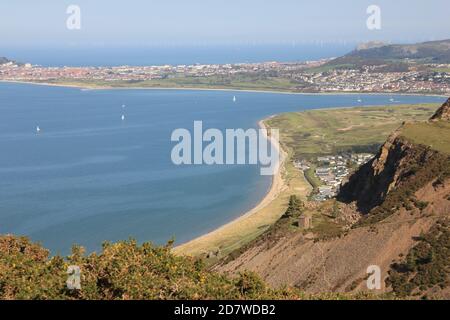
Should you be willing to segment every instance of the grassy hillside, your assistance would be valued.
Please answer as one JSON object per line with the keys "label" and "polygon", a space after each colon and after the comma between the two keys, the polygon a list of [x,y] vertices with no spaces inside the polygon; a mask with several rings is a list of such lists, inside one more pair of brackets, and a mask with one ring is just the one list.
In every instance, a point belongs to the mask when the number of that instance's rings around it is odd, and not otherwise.
{"label": "grassy hillside", "polygon": [[423,121],[429,118],[439,106],[432,104],[424,104],[422,105],[411,105],[368,107],[341,109],[316,110],[294,113],[281,114],[267,121],[270,127],[280,129],[280,141],[287,149],[292,150],[295,158],[313,158],[319,155],[332,154],[343,151],[368,152],[376,152],[381,144],[385,141],[389,134],[396,129],[405,121]]}
{"label": "grassy hillside", "polygon": [[401,132],[402,136],[403,136],[412,142],[428,146],[435,150],[448,154],[450,154],[450,122],[438,121],[440,122],[427,122],[411,124],[407,124],[402,128]]}
{"label": "grassy hillside", "polygon": [[329,62],[326,66],[333,66],[337,68],[353,68],[365,65],[369,65],[390,64],[393,68],[402,69],[402,61],[405,59],[411,59],[417,62],[434,63],[450,63],[450,40],[443,40],[441,41],[433,41],[416,44],[394,45],[390,45],[378,46],[361,50],[357,50]]}

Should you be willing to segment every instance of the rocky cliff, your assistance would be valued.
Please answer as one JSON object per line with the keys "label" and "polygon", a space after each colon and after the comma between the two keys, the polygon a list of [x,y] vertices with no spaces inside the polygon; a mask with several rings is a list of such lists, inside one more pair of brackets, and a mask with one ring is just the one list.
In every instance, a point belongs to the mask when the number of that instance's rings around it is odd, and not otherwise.
{"label": "rocky cliff", "polygon": [[[449,241],[448,222],[450,214],[450,155],[429,143],[418,143],[409,136],[412,132],[420,136],[422,131],[415,132],[414,124],[408,124],[408,134],[401,128],[392,134],[381,148],[375,158],[355,172],[341,190],[333,213],[327,212],[325,204],[313,214],[313,224],[328,217],[337,221],[352,209],[360,218],[342,233],[326,238],[318,236],[323,228],[323,223],[309,231],[289,227],[281,234],[267,235],[233,256],[215,266],[217,270],[233,273],[244,270],[251,270],[258,273],[273,286],[296,286],[308,292],[347,291],[367,291],[367,268],[372,265],[379,266],[382,274],[382,288],[379,292],[389,292],[393,290],[398,294],[434,297],[450,297],[449,286]],[[426,136],[431,142],[435,137],[440,141],[449,139],[442,124],[448,111],[448,100],[433,117],[440,123],[435,126],[430,122],[433,134],[437,133],[437,137]],[[422,130],[424,126],[418,126],[416,130]]]}
{"label": "rocky cliff", "polygon": [[437,121],[441,120],[446,121],[450,121],[450,97],[436,112],[431,118],[430,120],[433,121]]}
{"label": "rocky cliff", "polygon": [[387,201],[401,205],[410,200],[411,195],[428,183],[439,177],[447,172],[446,168],[449,166],[449,157],[427,146],[413,144],[401,135],[401,129],[389,137],[385,144],[381,147],[376,157],[359,169],[356,173],[352,175],[347,183],[343,185],[338,196],[338,200],[346,203],[355,202],[360,212],[364,214],[373,213],[372,211],[376,209],[380,212],[380,207]]}

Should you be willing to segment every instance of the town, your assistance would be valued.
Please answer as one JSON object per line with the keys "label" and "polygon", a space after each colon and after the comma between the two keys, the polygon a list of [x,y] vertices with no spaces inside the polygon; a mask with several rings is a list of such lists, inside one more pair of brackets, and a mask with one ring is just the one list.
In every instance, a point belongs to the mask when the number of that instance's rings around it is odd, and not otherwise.
{"label": "town", "polygon": [[367,153],[342,153],[337,155],[319,156],[313,163],[305,160],[294,160],[294,166],[298,169],[304,172],[308,170],[312,170],[316,178],[320,181],[320,185],[312,191],[312,199],[316,201],[323,201],[335,197],[339,191],[340,187],[352,172],[372,159],[375,155]]}
{"label": "town", "polygon": [[281,90],[294,92],[317,93],[349,92],[368,93],[411,93],[446,94],[450,93],[450,64],[424,64],[418,65],[411,63],[408,68],[403,67],[398,70],[391,66],[382,65],[366,66],[352,68],[329,68],[325,66],[331,59],[324,60],[286,63],[276,62],[226,64],[206,64],[184,65],[96,67],[45,67],[28,63],[21,64],[10,61],[0,65],[0,81],[15,81],[63,84],[68,82],[77,84],[81,86],[99,84],[105,86],[185,87],[232,88],[249,84],[248,88]]}

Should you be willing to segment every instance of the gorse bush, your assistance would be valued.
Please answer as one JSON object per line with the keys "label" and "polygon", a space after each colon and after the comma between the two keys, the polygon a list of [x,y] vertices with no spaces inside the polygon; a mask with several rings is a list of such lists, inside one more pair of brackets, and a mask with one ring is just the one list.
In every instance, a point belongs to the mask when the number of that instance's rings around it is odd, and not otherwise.
{"label": "gorse bush", "polygon": [[[170,251],[170,246],[157,247],[147,243],[140,246],[133,240],[115,243],[116,244],[104,243],[102,253],[85,256],[81,247],[74,247],[71,255],[64,259],[58,256],[50,258],[48,251],[24,238],[18,238],[11,236],[2,236],[0,240],[0,297],[4,299],[200,299],[223,298],[232,299],[270,297],[271,293],[255,275],[243,274],[231,279],[217,273],[208,272],[201,261],[193,258],[175,256]],[[68,290],[66,284],[68,276],[67,272],[69,265],[79,266],[81,270],[81,290]]]}
{"label": "gorse bush", "polygon": [[282,217],[283,218],[290,218],[299,217],[303,211],[304,209],[304,203],[295,195],[291,195],[289,199],[289,203],[287,209]]}
{"label": "gorse bush", "polygon": [[437,286],[441,288],[447,287],[450,283],[449,275],[450,267],[450,221],[447,219],[436,223],[427,234],[421,236],[417,245],[413,247],[403,261],[392,264],[389,272],[389,276],[386,281],[392,288],[395,293],[400,296],[408,296],[412,294],[423,295],[427,290]]}
{"label": "gorse bush", "polygon": [[[268,287],[254,272],[244,272],[232,277],[207,270],[202,261],[191,257],[177,256],[171,253],[171,244],[164,246],[155,246],[149,243],[139,245],[133,240],[104,244],[101,253],[86,255],[81,247],[73,247],[71,255],[65,258],[59,256],[49,257],[49,251],[23,237],[8,236],[0,236],[0,299],[166,299],[321,299],[342,299],[350,297],[341,294],[307,295],[295,289],[285,289],[275,290]],[[67,272],[70,265],[77,265],[81,271],[81,290],[68,290],[66,283],[69,276]]]}

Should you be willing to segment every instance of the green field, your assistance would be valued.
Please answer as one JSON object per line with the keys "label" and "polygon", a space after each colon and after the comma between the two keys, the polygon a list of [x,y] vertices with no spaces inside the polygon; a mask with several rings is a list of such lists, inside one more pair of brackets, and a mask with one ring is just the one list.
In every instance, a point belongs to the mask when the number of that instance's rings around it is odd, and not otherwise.
{"label": "green field", "polygon": [[428,146],[438,151],[448,154],[450,154],[450,122],[438,121],[440,122],[429,122],[410,124],[405,125],[401,132],[401,135],[408,139],[408,140],[417,144],[420,144]]}
{"label": "green field", "polygon": [[376,152],[380,146],[392,132],[398,128],[405,121],[423,121],[428,119],[440,105],[437,104],[423,104],[419,105],[410,105],[367,107],[348,108],[342,109],[313,110],[303,112],[282,114],[268,120],[268,125],[273,128],[279,128],[281,142],[286,149],[292,151],[295,158],[313,159],[319,155],[333,154],[346,151],[357,152]]}
{"label": "green field", "polygon": [[272,91],[281,91],[290,92],[296,90],[296,83],[289,79],[278,77],[273,77],[260,75],[238,74],[239,75],[227,76],[189,77],[179,76],[173,78],[136,81],[114,81],[86,80],[60,79],[46,82],[54,84],[67,85],[95,88],[103,88],[107,87],[122,88],[181,88],[218,89],[253,90]]}
{"label": "green field", "polygon": [[450,68],[445,68],[446,67],[442,68],[433,68],[430,70],[437,72],[443,72],[450,73]]}

